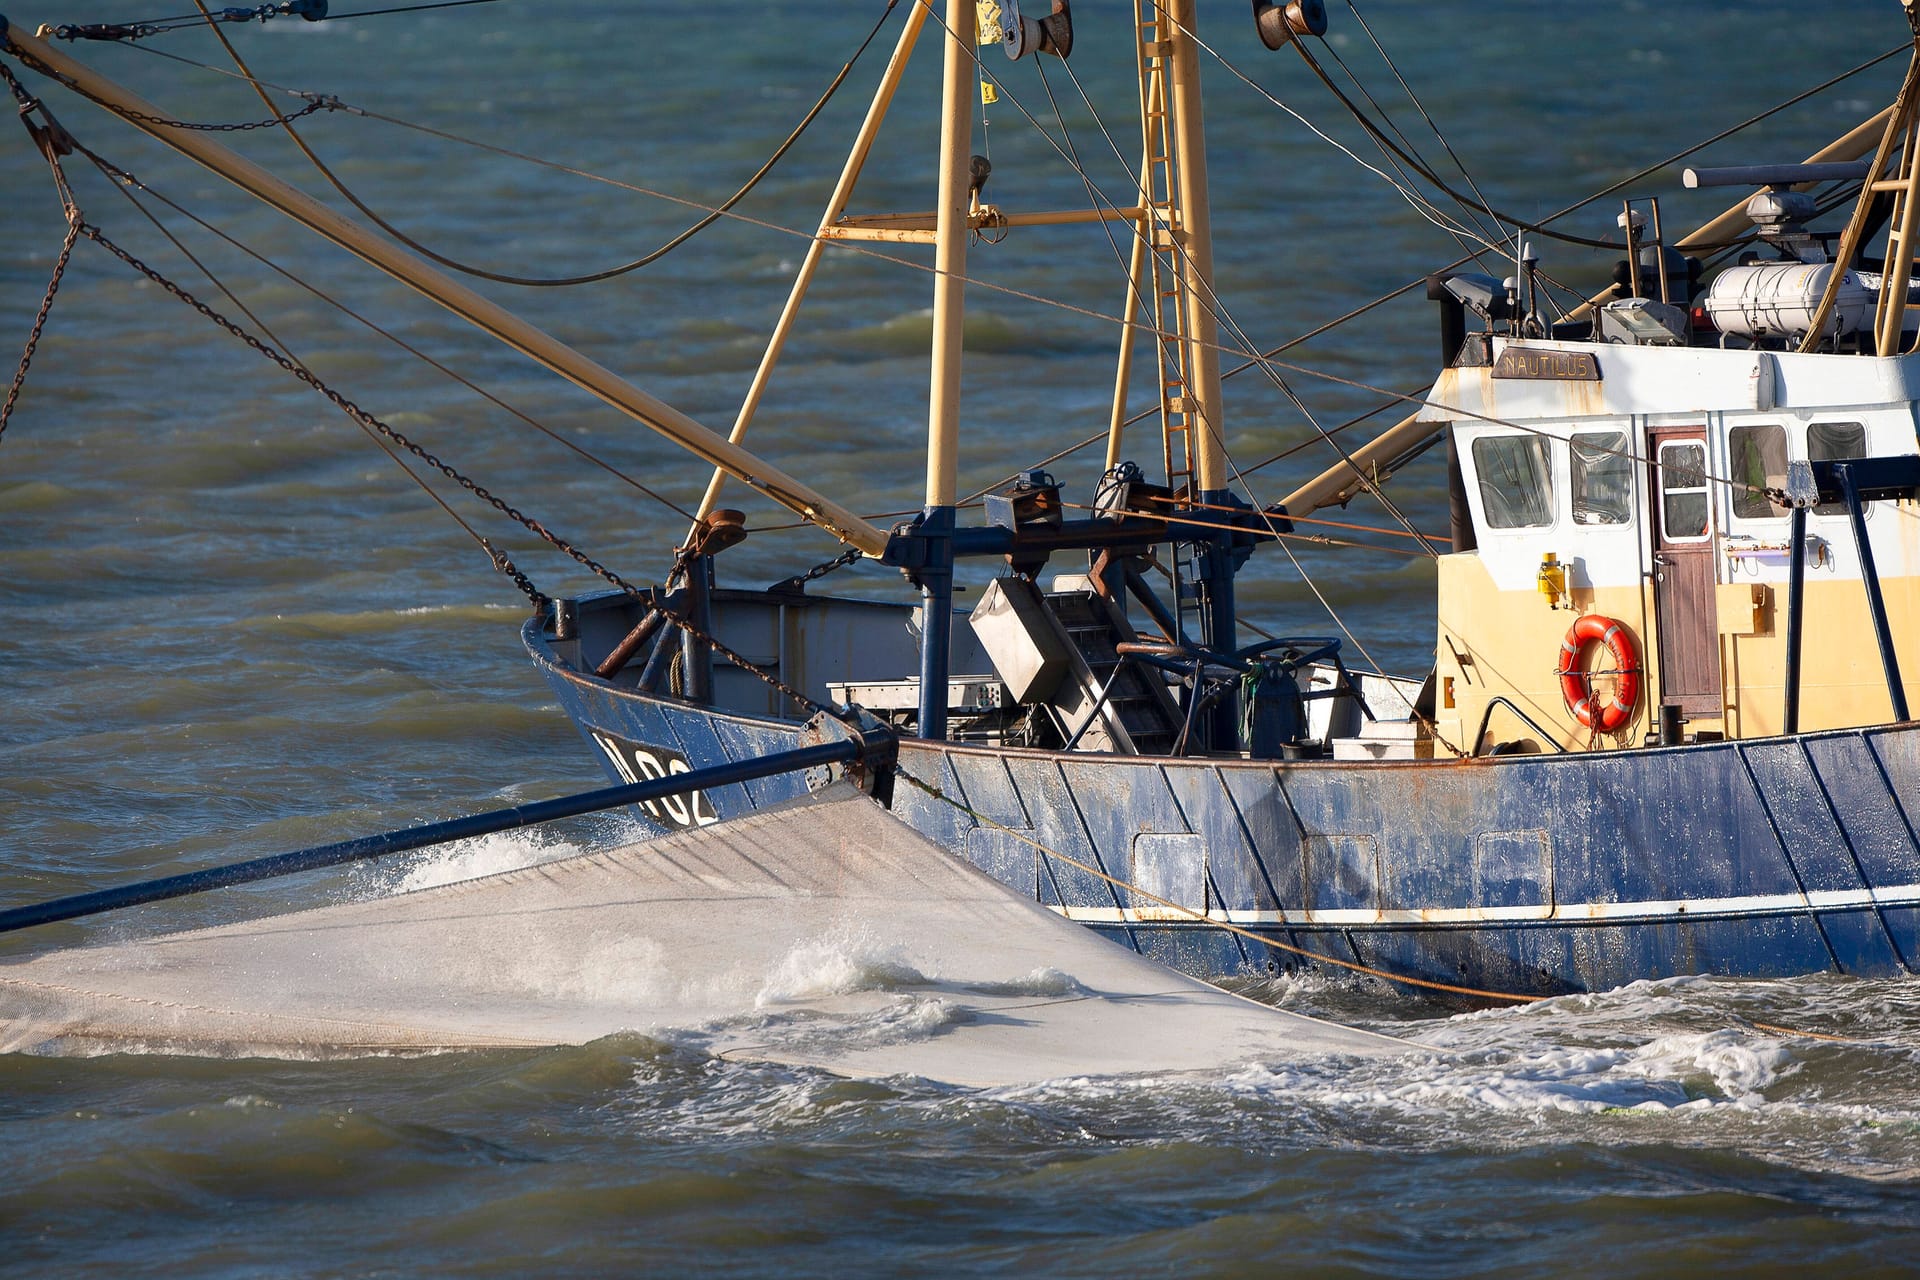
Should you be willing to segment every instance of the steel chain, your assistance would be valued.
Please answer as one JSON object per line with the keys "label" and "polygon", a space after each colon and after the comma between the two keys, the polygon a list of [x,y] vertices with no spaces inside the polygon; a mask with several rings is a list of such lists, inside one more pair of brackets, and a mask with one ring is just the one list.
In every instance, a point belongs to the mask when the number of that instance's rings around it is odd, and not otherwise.
{"label": "steel chain", "polygon": [[551,604],[551,598],[537,588],[523,571],[519,570],[508,555],[494,546],[489,539],[480,536],[479,541],[482,548],[488,555],[495,569],[510,579],[523,594],[527,595],[536,612],[541,612]]}
{"label": "steel chain", "polygon": [[803,590],[806,583],[817,580],[840,568],[848,566],[863,558],[864,553],[858,547],[850,547],[840,555],[793,576],[774,584],[769,590],[774,592]]}
{"label": "steel chain", "polygon": [[216,133],[230,132],[235,133],[276,127],[283,123],[300,119],[319,111],[355,111],[332,95],[302,93],[298,95],[307,99],[307,105],[296,112],[265,120],[236,123],[208,123],[190,122],[110,107],[119,117],[132,121],[150,123],[183,130]]}
{"label": "steel chain", "polygon": [[[74,245],[83,234],[166,291],[319,393],[365,427],[379,433],[627,595],[638,598],[647,593],[327,385],[283,353],[249,333],[209,305],[109,239],[100,228],[84,221],[67,185],[56,154],[47,155],[70,224],[56,267],[0,416],[0,434],[4,431]],[[842,716],[843,710],[820,703],[694,625],[690,620],[656,601],[654,605],[666,620],[810,711]],[[547,607],[551,600],[503,553],[483,537],[478,540],[497,571],[509,577],[539,612]],[[2,63],[0,73],[18,101],[22,118],[41,106]],[[857,549],[809,573],[816,577],[858,556]],[[132,183],[132,175],[102,163],[103,170]],[[327,103],[316,100],[308,111],[321,109]]]}
{"label": "steel chain", "polygon": [[56,294],[82,226],[76,210],[69,206],[69,225],[47,289],[25,344],[21,358],[5,399],[0,406],[0,438],[4,434],[24,384]]}
{"label": "steel chain", "polygon": [[[50,164],[68,225],[67,231],[47,288],[24,346],[22,355],[0,410],[0,437],[4,434],[21,392],[56,295],[80,232],[80,215],[58,161],[65,133],[44,110],[38,99],[29,93],[8,67],[0,63],[0,75],[16,100],[21,121]],[[36,126],[29,118],[36,110],[47,116],[45,127]]]}
{"label": "steel chain", "polygon": [[[327,385],[283,353],[248,332],[107,238],[97,226],[78,221],[79,231],[168,292],[320,394],[358,422],[390,440],[627,595],[638,598],[649,594],[482,486]],[[653,605],[669,622],[807,709],[840,717],[841,710],[822,703],[790,685],[698,627],[682,615],[656,601]],[[482,545],[497,569],[509,577],[539,610],[550,601],[507,557],[482,539]]]}
{"label": "steel chain", "polygon": [[[306,100],[307,105],[296,112],[258,121],[213,124],[185,121],[144,113],[124,110],[86,90],[69,77],[29,56],[13,50],[22,64],[52,79],[91,102],[126,120],[198,132],[242,132],[277,127],[286,121],[296,120],[319,111],[342,111],[352,114],[364,114],[361,110],[343,102],[335,95],[293,90],[287,91]],[[30,108],[23,105],[23,113]]]}
{"label": "steel chain", "polygon": [[96,225],[81,222],[81,233],[299,380],[314,389],[356,421],[377,432],[605,580],[631,595],[642,591],[541,524],[329,386],[281,352],[251,334],[109,239]]}

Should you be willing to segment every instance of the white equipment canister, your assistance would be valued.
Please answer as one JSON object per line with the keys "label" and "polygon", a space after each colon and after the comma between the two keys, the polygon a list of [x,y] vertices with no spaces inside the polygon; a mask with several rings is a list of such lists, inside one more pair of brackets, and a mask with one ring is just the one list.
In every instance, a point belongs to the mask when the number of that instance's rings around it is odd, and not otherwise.
{"label": "white equipment canister", "polygon": [[[1720,332],[1755,339],[1799,338],[1807,334],[1835,267],[1831,264],[1773,262],[1727,268],[1713,281],[1703,302],[1706,313]],[[1854,271],[1845,271],[1825,333],[1830,336],[1848,335],[1862,329],[1873,308],[1875,297]]]}

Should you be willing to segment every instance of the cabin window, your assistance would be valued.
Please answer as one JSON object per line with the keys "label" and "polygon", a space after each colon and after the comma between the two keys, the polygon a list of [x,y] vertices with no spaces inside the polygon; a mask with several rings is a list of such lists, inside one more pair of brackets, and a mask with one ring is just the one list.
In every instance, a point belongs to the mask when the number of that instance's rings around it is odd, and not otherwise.
{"label": "cabin window", "polygon": [[1575,433],[1570,439],[1570,471],[1572,490],[1572,514],[1575,524],[1627,524],[1631,518],[1631,462],[1627,454],[1627,438],[1624,432]]}
{"label": "cabin window", "polygon": [[1662,536],[1668,541],[1704,538],[1708,531],[1709,509],[1704,445],[1696,440],[1661,444],[1658,457],[1662,502]]}
{"label": "cabin window", "polygon": [[1552,523],[1549,441],[1542,436],[1486,436],[1473,441],[1472,452],[1484,512],[1488,526],[1497,529],[1541,527]]}
{"label": "cabin window", "polygon": [[[1808,457],[1810,461],[1858,458],[1866,456],[1864,426],[1859,423],[1814,423],[1808,429]],[[1816,513],[1828,515],[1843,513],[1847,510],[1844,502],[1821,503],[1815,507]]]}
{"label": "cabin window", "polygon": [[1789,508],[1775,503],[1766,493],[1766,489],[1783,490],[1786,482],[1787,460],[1787,437],[1783,427],[1777,425],[1736,426],[1729,432],[1729,452],[1734,516],[1743,519],[1766,519],[1782,517],[1789,513]]}

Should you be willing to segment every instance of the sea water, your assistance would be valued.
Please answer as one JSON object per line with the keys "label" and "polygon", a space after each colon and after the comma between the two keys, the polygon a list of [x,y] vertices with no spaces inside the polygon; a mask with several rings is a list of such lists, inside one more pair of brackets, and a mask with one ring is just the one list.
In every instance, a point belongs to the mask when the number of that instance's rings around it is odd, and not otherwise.
{"label": "sea water", "polygon": [[[1463,1012],[1370,981],[1239,979],[1247,995],[1407,1038],[1409,1055],[1382,1063],[1239,1064],[1204,1078],[1054,1081],[986,1093],[718,1062],[664,1032],[563,1049],[305,1063],[148,1056],[0,1058],[0,1269],[39,1274],[1077,1274],[1634,1275],[1906,1271],[1915,1241],[1920,1010],[1903,982],[1679,979],[1517,1008]],[[601,775],[517,646],[525,602],[460,526],[328,403],[84,240],[63,283],[22,404],[0,447],[1,906],[598,785]],[[515,276],[597,272],[647,254],[732,193],[789,134],[885,7],[501,2],[427,12],[228,28],[258,78],[626,183],[603,185],[372,118],[322,112],[298,126],[356,197],[441,254]],[[1364,18],[1496,210],[1534,220],[1901,43],[1907,29],[1893,1],[1577,5],[1332,3],[1330,43],[1438,170],[1467,189],[1359,22]],[[657,577],[685,524],[632,482],[691,508],[707,476],[666,444],[36,76],[25,77],[82,143],[321,290],[308,293],[151,200],[149,206],[298,360],[412,441],[630,579]],[[1274,346],[1456,260],[1464,248],[1354,157],[1393,172],[1294,56],[1260,49],[1242,3],[1201,4],[1222,304],[1253,343]],[[647,268],[583,289],[480,288],[713,427],[730,425],[898,26],[897,12],[812,127],[728,219]],[[909,511],[920,498],[931,280],[922,250],[829,253],[749,440],[768,457],[861,511]],[[971,493],[1106,426],[1125,249],[1087,227],[973,245],[961,489]],[[1084,204],[1067,152],[1121,205],[1137,148],[1122,4],[1082,4],[1073,63],[1011,66],[985,51],[1000,94],[974,144],[994,161],[986,198],[1019,211]],[[1418,290],[1227,384],[1234,459],[1262,503],[1328,463],[1312,422],[1330,429],[1431,378],[1438,318]],[[1417,675],[1431,661],[1433,569],[1405,537],[1324,532],[1389,550],[1305,544],[1259,552],[1241,594],[1254,621],[1317,634],[1331,605],[1378,666]],[[607,817],[0,940],[1,955],[458,880],[631,837],[633,819]],[[0,133],[0,305],[8,373],[51,272],[64,222],[44,163],[12,125]],[[184,120],[242,123],[267,114],[242,83],[159,55],[231,67],[201,32],[69,49]],[[935,68],[922,56],[856,193],[856,212],[931,208]],[[1696,158],[1705,164],[1799,160],[1891,99],[1897,59]],[[79,155],[64,162],[89,221],[224,314],[241,310]],[[834,554],[776,507],[741,500],[757,533],[722,559],[724,581],[764,584]],[[418,467],[466,521],[555,596],[600,582],[437,473]],[[781,972],[792,990],[885,979],[884,958],[823,944]],[[1446,532],[1442,465],[1429,455],[1391,488],[1416,529]],[[1682,190],[1676,164],[1628,189],[1658,197],[1669,230],[1705,221],[1733,196]],[[1529,235],[1546,274],[1576,293],[1604,284],[1614,259]],[[263,129],[219,137],[344,209],[284,138]],[[349,306],[550,428],[546,436],[359,326],[328,300]],[[131,21],[173,14],[108,2],[6,10],[14,23]],[[1051,464],[1073,501],[1089,501],[1100,461],[1087,450]],[[1589,239],[1613,234],[1617,196],[1554,225]],[[897,598],[897,578],[863,566],[823,585]],[[1482,269],[1511,274],[1511,226]],[[1159,451],[1148,422],[1131,450],[1151,471]]]}

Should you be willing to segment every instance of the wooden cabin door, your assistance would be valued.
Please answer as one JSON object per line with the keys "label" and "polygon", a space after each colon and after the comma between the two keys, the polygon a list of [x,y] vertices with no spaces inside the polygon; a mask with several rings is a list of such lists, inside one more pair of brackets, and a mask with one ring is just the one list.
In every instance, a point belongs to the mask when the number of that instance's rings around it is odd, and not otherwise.
{"label": "wooden cabin door", "polygon": [[1718,718],[1723,714],[1714,586],[1713,511],[1704,429],[1691,427],[1650,431],[1654,459],[1652,492],[1655,621],[1661,703],[1678,706],[1684,714]]}

